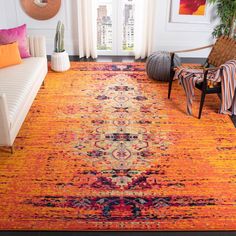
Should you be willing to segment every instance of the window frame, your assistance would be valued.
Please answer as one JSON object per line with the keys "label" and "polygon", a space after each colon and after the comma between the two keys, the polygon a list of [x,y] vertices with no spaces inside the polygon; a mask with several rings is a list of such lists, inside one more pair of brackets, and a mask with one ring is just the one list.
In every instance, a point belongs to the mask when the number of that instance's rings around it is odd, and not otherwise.
{"label": "window frame", "polygon": [[[123,6],[123,1],[111,0],[112,8],[112,50],[97,50],[97,54],[100,55],[104,56],[103,55],[122,56],[132,56],[134,55],[134,51],[127,51],[123,50],[122,38],[123,30],[123,10],[124,10],[122,6]],[[121,25],[120,23],[121,21]]]}

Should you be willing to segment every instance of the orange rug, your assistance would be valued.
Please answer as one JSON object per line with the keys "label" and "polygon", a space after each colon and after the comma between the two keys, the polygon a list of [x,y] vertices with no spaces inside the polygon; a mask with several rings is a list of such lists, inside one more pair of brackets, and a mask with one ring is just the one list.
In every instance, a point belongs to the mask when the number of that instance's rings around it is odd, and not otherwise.
{"label": "orange rug", "polygon": [[186,115],[186,105],[184,91],[176,82],[173,87],[172,100],[167,99],[167,84],[153,81],[146,77],[144,63],[73,63],[71,70],[65,73],[55,73],[50,71],[46,79],[46,87],[41,89],[15,142],[15,153],[12,155],[2,148],[0,154],[0,230],[141,230],[236,230],[236,131],[229,116],[216,114],[220,103],[216,95],[209,95],[206,99],[202,119],[198,120],[199,93],[196,93],[193,109],[194,117]]}

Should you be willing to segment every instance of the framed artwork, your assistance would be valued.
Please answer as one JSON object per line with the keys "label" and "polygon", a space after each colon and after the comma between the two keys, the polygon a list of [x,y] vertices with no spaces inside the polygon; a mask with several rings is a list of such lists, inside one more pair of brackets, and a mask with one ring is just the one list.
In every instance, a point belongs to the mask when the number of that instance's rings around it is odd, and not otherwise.
{"label": "framed artwork", "polygon": [[171,8],[170,21],[174,23],[186,23],[209,24],[210,22],[210,9],[207,3],[207,0],[172,0],[171,4]]}

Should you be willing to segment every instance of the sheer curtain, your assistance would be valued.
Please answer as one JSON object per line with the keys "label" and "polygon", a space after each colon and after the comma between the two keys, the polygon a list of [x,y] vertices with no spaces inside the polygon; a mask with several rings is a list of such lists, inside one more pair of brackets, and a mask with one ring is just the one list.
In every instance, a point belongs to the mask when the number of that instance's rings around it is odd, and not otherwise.
{"label": "sheer curtain", "polygon": [[78,26],[78,34],[79,52],[79,56],[88,58],[88,57],[97,58],[97,52],[96,21],[96,0],[77,0],[78,20],[77,18]]}
{"label": "sheer curtain", "polygon": [[156,0],[136,0],[135,3],[136,3],[135,8],[135,36],[134,51],[135,57],[136,59],[140,58],[144,58],[150,55],[152,51],[154,43],[154,39],[153,35],[154,29],[154,22],[155,18],[154,14],[155,12]]}

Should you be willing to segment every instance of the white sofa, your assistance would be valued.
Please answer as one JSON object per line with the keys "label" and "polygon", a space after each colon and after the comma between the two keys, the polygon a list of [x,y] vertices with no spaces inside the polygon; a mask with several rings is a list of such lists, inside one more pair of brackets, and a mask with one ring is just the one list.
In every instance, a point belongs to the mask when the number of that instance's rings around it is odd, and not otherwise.
{"label": "white sofa", "polygon": [[28,42],[30,53],[32,57],[23,59],[21,64],[0,69],[0,146],[11,147],[13,153],[13,144],[16,137],[32,104],[42,84],[47,73],[48,68],[47,63],[45,42],[45,38],[41,36],[30,36],[28,38]]}

